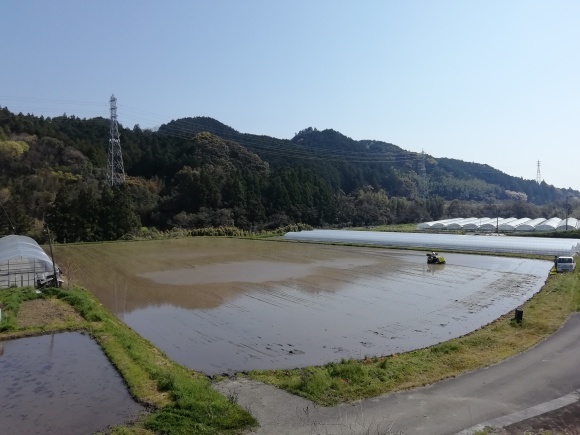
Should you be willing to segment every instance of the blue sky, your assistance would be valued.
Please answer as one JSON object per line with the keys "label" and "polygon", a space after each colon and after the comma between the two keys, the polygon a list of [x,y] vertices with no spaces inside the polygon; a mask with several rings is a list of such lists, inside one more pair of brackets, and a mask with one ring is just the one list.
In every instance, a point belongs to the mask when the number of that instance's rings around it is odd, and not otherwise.
{"label": "blue sky", "polygon": [[82,117],[108,116],[110,94],[117,96],[119,121],[126,126],[152,127],[185,116],[210,116],[242,132],[289,138],[304,127],[331,128],[353,138],[389,141],[407,150],[488,164],[512,175],[530,179],[536,178],[536,162],[540,159],[542,176],[551,185],[580,188],[580,1],[566,1],[444,1],[345,1],[337,0],[249,1],[121,1],[1,0],[0,9],[1,22],[0,105],[14,111],[49,116],[65,113]]}

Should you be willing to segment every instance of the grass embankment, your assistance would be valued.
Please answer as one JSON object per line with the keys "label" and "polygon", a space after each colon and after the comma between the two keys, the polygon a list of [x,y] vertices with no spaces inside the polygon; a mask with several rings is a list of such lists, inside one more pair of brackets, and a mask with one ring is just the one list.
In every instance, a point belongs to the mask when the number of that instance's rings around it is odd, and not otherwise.
{"label": "grass embankment", "polygon": [[310,367],[302,369],[266,371],[252,371],[247,375],[256,380],[271,384],[325,406],[366,398],[389,392],[426,385],[498,362],[531,347],[550,334],[554,333],[564,322],[571,312],[580,311],[580,273],[578,269],[573,273],[561,274],[550,276],[542,290],[524,305],[524,318],[521,324],[514,323],[512,312],[468,335],[428,348],[392,356],[367,358],[361,361],[347,360],[318,367]]}
{"label": "grass embankment", "polygon": [[351,228],[354,230],[369,231],[392,232],[409,232],[407,233],[417,232],[417,224],[411,223],[413,224],[401,224],[383,225],[367,227],[357,227]]}
{"label": "grass embankment", "polygon": [[[83,330],[96,340],[125,381],[133,397],[141,403],[150,407],[152,412],[133,425],[115,428],[112,433],[146,433],[183,434],[195,433],[204,434],[223,434],[238,433],[257,424],[252,416],[232,401],[214,391],[206,377],[186,369],[170,360],[158,350],[115,317],[88,292],[81,289],[66,290],[49,289],[38,295],[32,288],[0,290],[0,300],[3,304],[0,326],[0,339],[59,331],[74,330]],[[16,320],[21,303],[35,298],[54,299],[68,303],[82,316],[81,320],[65,320],[31,328],[19,328]]]}

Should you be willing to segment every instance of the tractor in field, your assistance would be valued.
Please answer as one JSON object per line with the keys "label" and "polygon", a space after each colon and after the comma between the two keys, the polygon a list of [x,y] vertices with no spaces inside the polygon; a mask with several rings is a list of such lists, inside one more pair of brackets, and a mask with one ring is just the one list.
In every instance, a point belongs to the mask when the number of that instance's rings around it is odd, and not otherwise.
{"label": "tractor in field", "polygon": [[446,262],[443,256],[442,256],[437,253],[432,251],[426,254],[427,256],[427,264],[445,264]]}

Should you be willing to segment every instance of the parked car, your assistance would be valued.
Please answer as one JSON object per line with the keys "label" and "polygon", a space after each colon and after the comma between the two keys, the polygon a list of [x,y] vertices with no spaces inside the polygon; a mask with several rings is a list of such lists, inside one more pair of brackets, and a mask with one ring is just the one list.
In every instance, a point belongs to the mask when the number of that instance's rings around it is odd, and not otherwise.
{"label": "parked car", "polygon": [[562,256],[556,258],[556,271],[559,272],[572,271],[574,270],[576,265],[574,257]]}

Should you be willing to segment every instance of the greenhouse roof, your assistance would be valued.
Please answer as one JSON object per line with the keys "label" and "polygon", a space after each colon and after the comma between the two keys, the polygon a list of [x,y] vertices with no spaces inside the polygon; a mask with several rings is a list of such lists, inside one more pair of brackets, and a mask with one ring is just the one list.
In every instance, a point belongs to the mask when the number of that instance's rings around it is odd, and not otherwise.
{"label": "greenhouse roof", "polygon": [[562,219],[556,217],[553,218],[549,219],[536,227],[537,232],[538,231],[555,231],[560,223],[561,223]]}
{"label": "greenhouse roof", "polygon": [[560,223],[557,228],[557,230],[572,230],[580,228],[580,220],[579,220],[575,218],[571,217],[567,219],[563,219]]}
{"label": "greenhouse roof", "polygon": [[52,266],[52,262],[49,257],[38,244],[35,240],[26,236],[15,235],[11,235],[0,238],[0,262],[8,261],[14,258],[23,258],[21,257],[36,259],[47,262]]}
{"label": "greenhouse roof", "polygon": [[298,241],[367,244],[394,247],[403,247],[420,249],[504,253],[513,253],[558,256],[567,256],[576,254],[580,249],[580,239],[556,238],[497,236],[460,235],[452,234],[408,233],[380,232],[343,230],[312,230],[314,231],[290,232],[284,235],[284,239]]}
{"label": "greenhouse roof", "polygon": [[534,219],[529,222],[522,224],[515,229],[518,231],[534,231],[538,226],[539,225],[546,221],[546,219],[544,218],[538,218]]}
{"label": "greenhouse roof", "polygon": [[505,221],[499,225],[499,229],[502,231],[515,231],[519,226],[530,223],[532,220],[529,218],[514,219],[516,220],[510,221]]}
{"label": "greenhouse roof", "polygon": [[416,226],[416,229],[421,231],[438,230],[446,230],[487,231],[496,231],[498,224],[501,231],[549,231],[572,230],[580,228],[580,222],[574,218],[568,218],[569,222],[568,226],[564,223],[567,221],[556,217],[550,219],[540,218],[535,219],[525,218],[518,219],[514,217],[506,218],[495,217],[488,217],[474,218],[476,217],[447,219],[421,223]]}

